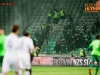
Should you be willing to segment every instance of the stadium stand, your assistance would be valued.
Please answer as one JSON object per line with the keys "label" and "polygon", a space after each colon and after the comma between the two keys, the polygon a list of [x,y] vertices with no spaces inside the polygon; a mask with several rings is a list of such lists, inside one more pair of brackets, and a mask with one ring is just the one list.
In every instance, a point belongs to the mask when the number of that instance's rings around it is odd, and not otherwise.
{"label": "stadium stand", "polygon": [[[0,12],[0,27],[4,28],[5,29],[5,33],[8,34],[10,32],[10,28],[13,23],[15,23],[19,24],[21,28],[20,35],[22,34],[23,30],[29,30],[32,35],[33,40],[34,38],[38,40],[38,43],[41,49],[39,53],[46,54],[56,54],[56,52],[54,51],[56,44],[56,40],[59,39],[63,39],[64,37],[63,30],[64,32],[64,27],[67,23],[67,25],[71,25],[75,28],[75,32],[77,31],[82,33],[83,36],[85,40],[87,42],[88,39],[87,38],[89,34],[87,33],[91,31],[91,27],[94,22],[97,18],[97,13],[89,13],[84,11],[84,3],[88,3],[91,1],[89,0],[7,0],[10,2],[14,2],[18,4],[15,6],[0,6],[0,10],[3,10],[1,11]],[[62,8],[64,9],[66,18],[65,17],[64,21],[61,19],[59,19],[59,22],[55,25],[54,26],[53,19],[52,20],[51,24],[52,28],[49,32],[49,37],[43,40],[39,39],[43,37],[41,36],[40,38],[41,32],[41,23],[44,22],[47,26],[47,14],[50,8],[52,10],[56,9],[58,13],[59,16],[59,9]],[[66,45],[66,50],[65,54],[66,54],[70,53],[71,49],[69,50],[67,43]],[[87,51],[88,44],[86,42],[84,48],[87,54],[90,54]],[[76,55],[79,54],[79,49],[82,47],[77,47],[79,48],[75,48],[75,51]],[[84,33],[84,29],[83,22],[86,26],[87,24],[87,29],[86,33]],[[94,39],[96,34],[94,34],[94,35],[90,33],[90,38],[91,36],[92,40]],[[96,3],[96,0],[90,0],[95,3]],[[36,32],[39,36],[39,38],[36,37]],[[83,44],[83,42],[79,43],[82,44]],[[61,53],[61,52],[62,51],[58,52]],[[72,18],[72,22],[71,20]],[[40,42],[42,41],[42,43]]]}

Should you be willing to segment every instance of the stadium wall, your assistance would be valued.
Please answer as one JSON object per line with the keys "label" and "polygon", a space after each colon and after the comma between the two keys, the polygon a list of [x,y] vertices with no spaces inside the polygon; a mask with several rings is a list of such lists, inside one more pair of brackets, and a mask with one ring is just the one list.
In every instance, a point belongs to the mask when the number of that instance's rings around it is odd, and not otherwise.
{"label": "stadium wall", "polygon": [[90,57],[74,57],[76,58],[70,57],[34,57],[32,63],[32,65],[36,65],[47,66],[89,66],[91,62]]}

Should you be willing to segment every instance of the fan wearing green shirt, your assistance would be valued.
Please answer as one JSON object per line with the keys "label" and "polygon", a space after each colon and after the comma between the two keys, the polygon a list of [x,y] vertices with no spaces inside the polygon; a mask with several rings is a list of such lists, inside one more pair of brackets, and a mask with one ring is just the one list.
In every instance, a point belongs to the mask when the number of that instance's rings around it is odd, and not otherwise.
{"label": "fan wearing green shirt", "polygon": [[0,28],[0,73],[1,71],[1,70],[3,59],[5,53],[4,44],[6,36],[4,34],[4,30]]}
{"label": "fan wearing green shirt", "polygon": [[91,61],[92,61],[90,66],[89,73],[91,75],[92,75],[92,69],[96,60],[97,63],[95,75],[97,75],[97,74],[99,70],[100,62],[100,35],[97,35],[96,38],[96,40],[92,41],[93,42],[89,45],[89,49],[91,49],[92,50],[91,55]]}

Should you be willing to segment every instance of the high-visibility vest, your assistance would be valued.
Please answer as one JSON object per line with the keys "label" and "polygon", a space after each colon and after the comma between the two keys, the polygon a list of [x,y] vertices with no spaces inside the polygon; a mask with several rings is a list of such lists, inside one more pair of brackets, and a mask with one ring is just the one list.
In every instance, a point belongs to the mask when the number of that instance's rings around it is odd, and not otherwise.
{"label": "high-visibility vest", "polygon": [[58,15],[56,11],[54,11],[54,15],[53,18],[58,18]]}
{"label": "high-visibility vest", "polygon": [[60,15],[63,16],[64,16],[64,10],[60,10]]}
{"label": "high-visibility vest", "polygon": [[44,25],[42,25],[42,29],[44,29]]}
{"label": "high-visibility vest", "polygon": [[48,13],[48,17],[51,17],[51,13]]}
{"label": "high-visibility vest", "polygon": [[75,56],[74,52],[71,52],[71,56],[74,57]]}
{"label": "high-visibility vest", "polygon": [[37,57],[36,51],[37,53],[36,49],[33,54],[34,54],[34,57]]}
{"label": "high-visibility vest", "polygon": [[80,56],[84,56],[83,51],[83,49],[81,49],[80,52]]}

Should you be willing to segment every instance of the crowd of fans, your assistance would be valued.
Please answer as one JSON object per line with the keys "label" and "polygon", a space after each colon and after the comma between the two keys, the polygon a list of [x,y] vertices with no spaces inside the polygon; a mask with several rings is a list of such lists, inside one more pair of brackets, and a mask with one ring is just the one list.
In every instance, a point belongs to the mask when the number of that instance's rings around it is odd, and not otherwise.
{"label": "crowd of fans", "polygon": [[66,40],[64,39],[57,39],[55,49],[54,47],[54,52],[55,50],[58,55],[59,53],[60,52],[65,54],[66,52]]}
{"label": "crowd of fans", "polygon": [[98,19],[99,18],[97,18],[94,23],[93,25],[92,23],[91,32],[93,34],[99,33],[100,27],[100,23]]}
{"label": "crowd of fans", "polygon": [[[86,48],[89,44],[91,41],[91,34],[89,33],[86,34],[89,36],[85,37],[84,38],[84,34],[80,31],[78,30],[76,31],[74,26],[71,26],[71,24],[68,25],[67,23],[63,28],[63,34],[65,36],[61,39],[57,39],[56,46],[55,45],[55,50],[58,50],[56,52],[62,51],[60,52],[66,53],[66,48],[67,46],[67,50],[70,51],[80,48],[84,48],[82,47]],[[86,39],[87,37],[87,41]],[[85,32],[86,32],[86,31],[85,30]],[[63,40],[62,41],[62,39],[63,39]]]}
{"label": "crowd of fans", "polygon": [[53,27],[49,24],[45,24],[44,22],[42,22],[41,27],[41,31],[37,31],[35,34],[36,38],[38,41],[38,46],[41,48],[42,45],[45,40],[47,41],[50,33],[50,31],[52,28]]}
{"label": "crowd of fans", "polygon": [[[58,38],[56,42],[55,48],[53,49],[57,52],[56,53],[62,52],[60,53],[66,53],[66,47],[68,51],[72,51],[79,48],[87,48],[90,43],[92,40],[91,36],[94,35],[99,32],[100,26],[100,24],[97,18],[94,23],[93,25],[92,23],[91,29],[89,28],[87,24],[83,22],[83,24],[81,26],[83,27],[83,31],[79,30],[76,30],[76,25],[74,25],[73,21],[73,17],[72,19],[71,15],[67,15],[67,18],[69,18],[69,21],[67,22],[66,23],[63,27],[63,38]],[[63,19],[63,21],[66,17],[66,15],[63,9],[61,7],[60,10],[56,11],[58,10],[49,10],[48,15],[47,23],[42,22],[41,27],[41,31],[37,31],[35,34],[36,38],[38,41],[38,46],[41,48],[42,45],[45,40],[48,41],[48,38],[50,34],[50,32],[49,34],[50,30],[54,29],[53,28],[51,23],[55,24],[54,25],[58,23],[59,21],[59,19]],[[86,34],[86,38],[85,36]]]}
{"label": "crowd of fans", "polygon": [[38,40],[38,46],[41,48],[42,45],[45,40],[48,41],[49,36],[50,32],[49,34],[50,30],[54,29],[53,28],[51,24],[52,21],[54,23],[52,24],[57,24],[59,20],[59,14],[60,12],[60,17],[61,19],[65,19],[65,14],[63,9],[62,8],[58,11],[56,10],[52,10],[50,9],[47,15],[48,15],[48,18],[46,23],[42,22],[41,25],[41,31],[37,30],[39,31],[36,31],[35,35],[37,40]]}
{"label": "crowd of fans", "polygon": [[88,48],[88,47],[92,40],[92,37],[90,36],[98,34],[100,29],[100,24],[97,18],[96,20],[95,20],[90,29],[89,26],[83,22],[83,24],[81,25],[83,28],[82,27],[83,31],[81,30],[76,30],[75,31],[76,27],[73,23],[73,17],[72,19],[71,15],[68,15],[69,20],[63,28],[63,33],[64,37],[59,39],[57,39],[55,49],[55,50],[58,54],[60,50],[62,54],[63,53],[66,53],[66,47],[68,51],[72,51],[79,48]]}
{"label": "crowd of fans", "polygon": [[[64,46],[63,44],[64,47],[61,47],[62,45],[61,41],[59,40],[61,39],[58,40],[56,46],[55,47],[56,49],[55,50],[57,49],[58,51],[56,52],[62,51],[62,49],[64,49],[62,48],[66,49],[67,46],[68,49],[67,50],[72,51],[73,50],[80,48],[88,48],[88,47],[92,40],[92,37],[91,36],[99,33],[100,28],[100,24],[97,18],[96,20],[92,26],[90,30],[89,30],[88,26],[84,23],[82,24],[83,28],[83,32],[79,30],[75,30],[75,24],[74,26],[72,22],[71,21],[69,25],[68,22],[63,28],[64,42],[63,41]],[[66,50],[64,50],[63,51],[64,53]],[[85,36],[86,34],[86,38]],[[57,48],[58,47],[58,50]]]}

